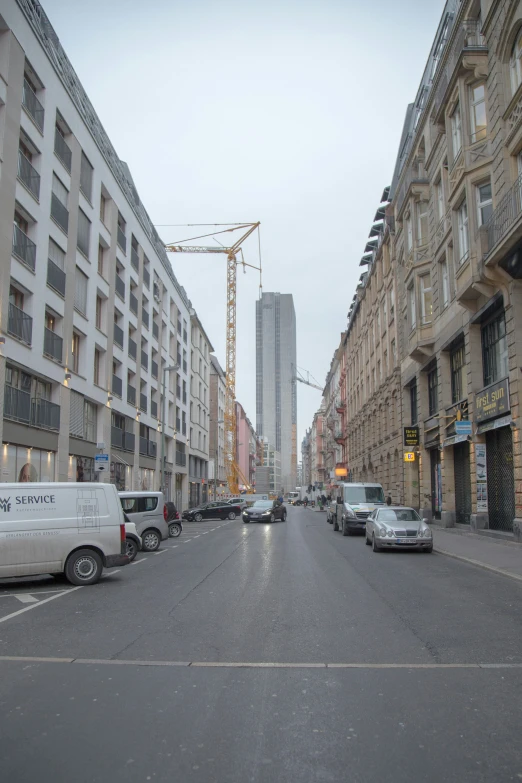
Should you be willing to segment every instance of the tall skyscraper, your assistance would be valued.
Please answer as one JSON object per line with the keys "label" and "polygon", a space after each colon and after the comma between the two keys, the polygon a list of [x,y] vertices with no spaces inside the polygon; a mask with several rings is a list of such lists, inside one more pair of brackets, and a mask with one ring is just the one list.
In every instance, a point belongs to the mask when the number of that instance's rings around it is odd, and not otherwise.
{"label": "tall skyscraper", "polygon": [[296,320],[292,294],[265,292],[256,303],[256,404],[257,432],[259,436],[267,439],[270,444],[281,456],[281,474],[284,490],[289,491],[295,488],[297,475],[297,412],[295,375],[296,357]]}

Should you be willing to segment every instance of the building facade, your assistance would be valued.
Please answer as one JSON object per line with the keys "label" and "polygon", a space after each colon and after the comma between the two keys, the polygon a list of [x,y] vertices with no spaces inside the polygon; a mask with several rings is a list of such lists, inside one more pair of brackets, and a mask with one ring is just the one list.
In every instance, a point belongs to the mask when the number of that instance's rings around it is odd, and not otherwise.
{"label": "building facade", "polygon": [[225,442],[224,425],[226,389],[226,376],[216,356],[212,354],[210,368],[210,383],[209,392],[210,396],[209,423],[209,468],[211,467],[209,478],[214,499],[219,494],[224,492],[227,481],[225,466],[224,451]]}
{"label": "building facade", "polygon": [[240,492],[255,488],[256,478],[257,436],[254,428],[247,416],[243,406],[236,400],[236,460],[240,470],[244,479],[239,481]]}
{"label": "building facade", "polygon": [[[189,436],[190,444],[189,467],[189,505],[193,507],[209,500],[208,487],[208,469],[210,442],[210,374],[212,345],[195,310],[190,309],[190,432]],[[184,353],[183,361],[187,361]]]}
{"label": "building facade", "polygon": [[296,486],[297,471],[297,412],[295,376],[296,368],[296,321],[292,294],[263,293],[261,299],[256,302],[256,429],[259,436],[266,439],[281,456],[282,479],[285,492]]}
{"label": "building facade", "polygon": [[258,475],[260,478],[260,482],[256,492],[267,492],[275,497],[280,494],[282,490],[281,455],[266,439],[262,439],[261,444],[263,456],[262,460],[263,464],[262,468],[258,468]]}

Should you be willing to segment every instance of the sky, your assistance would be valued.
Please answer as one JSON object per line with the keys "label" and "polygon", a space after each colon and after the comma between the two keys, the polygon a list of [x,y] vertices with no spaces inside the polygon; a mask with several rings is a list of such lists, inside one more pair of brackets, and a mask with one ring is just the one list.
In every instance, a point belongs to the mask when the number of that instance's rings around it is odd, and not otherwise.
{"label": "sky", "polygon": [[[184,224],[259,222],[263,290],[293,294],[297,326],[297,364],[323,385],[334,353],[347,322],[347,313],[361,270],[359,263],[384,187],[390,184],[407,105],[415,97],[444,5],[443,0],[223,0],[92,0],[82,4],[68,0],[42,0],[43,6],[118,153],[129,166],[140,197],[164,242],[174,242],[209,231]],[[225,362],[226,257],[219,255],[171,255],[175,275],[188,292],[223,367]],[[255,427],[255,304],[259,290],[259,274],[253,269],[238,271],[236,395]],[[298,444],[321,402],[321,392],[298,383]],[[260,249],[255,235],[244,244],[245,261],[258,266]]]}

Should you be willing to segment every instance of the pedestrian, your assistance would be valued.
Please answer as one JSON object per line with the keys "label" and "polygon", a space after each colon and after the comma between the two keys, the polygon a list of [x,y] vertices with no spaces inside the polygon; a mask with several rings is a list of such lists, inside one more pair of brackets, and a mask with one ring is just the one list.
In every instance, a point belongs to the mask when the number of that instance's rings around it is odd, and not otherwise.
{"label": "pedestrian", "polygon": [[308,504],[308,499],[307,495],[305,495],[303,503],[303,504],[306,508]]}
{"label": "pedestrian", "polygon": [[392,504],[392,499],[390,495],[388,495],[388,497],[386,499],[386,504],[389,506],[393,505]]}
{"label": "pedestrian", "polygon": [[284,503],[283,502],[283,496],[281,495],[279,495],[277,499],[277,502],[280,504]]}
{"label": "pedestrian", "polygon": [[326,506],[327,502],[327,498],[324,493],[323,493],[321,497],[322,502],[323,506]]}

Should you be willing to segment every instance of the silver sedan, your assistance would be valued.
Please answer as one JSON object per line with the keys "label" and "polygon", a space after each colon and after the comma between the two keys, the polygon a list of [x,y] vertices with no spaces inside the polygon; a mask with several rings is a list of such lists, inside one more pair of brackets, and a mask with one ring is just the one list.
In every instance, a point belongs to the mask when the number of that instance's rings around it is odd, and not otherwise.
{"label": "silver sedan", "polygon": [[380,552],[386,549],[414,549],[429,552],[433,551],[433,535],[426,519],[421,519],[415,509],[409,507],[395,506],[389,506],[375,509],[366,520],[366,544],[371,545],[374,552]]}

